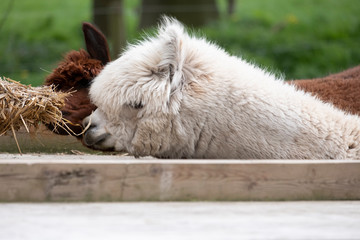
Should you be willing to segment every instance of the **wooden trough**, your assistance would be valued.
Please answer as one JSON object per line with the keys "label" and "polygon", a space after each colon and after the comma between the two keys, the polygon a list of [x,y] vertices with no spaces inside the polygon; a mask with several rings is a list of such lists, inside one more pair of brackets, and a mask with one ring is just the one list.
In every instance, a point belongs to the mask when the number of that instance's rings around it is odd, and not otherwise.
{"label": "wooden trough", "polygon": [[130,157],[86,155],[24,155],[0,154],[0,202],[19,202],[68,201],[218,201],[259,200],[263,201],[292,200],[360,200],[360,161],[316,160],[165,160],[146,158],[137,159]]}

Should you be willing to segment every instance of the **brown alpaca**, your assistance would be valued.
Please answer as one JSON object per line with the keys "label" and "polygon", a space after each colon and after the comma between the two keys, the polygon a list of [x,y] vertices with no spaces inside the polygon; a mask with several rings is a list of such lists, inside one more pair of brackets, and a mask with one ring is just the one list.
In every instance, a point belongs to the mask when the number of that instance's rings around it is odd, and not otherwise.
{"label": "brown alpaca", "polygon": [[339,73],[330,75],[323,78],[318,78],[307,80],[298,80],[288,81],[289,83],[297,86],[297,88],[311,93],[315,96],[326,102],[330,102],[335,106],[343,110],[353,114],[360,115],[360,98],[359,100],[360,92],[360,64],[359,66],[349,69]]}
{"label": "brown alpaca", "polygon": [[[66,104],[62,111],[65,119],[69,120],[73,124],[68,124],[72,131],[78,134],[82,131],[81,124],[84,118],[91,114],[97,108],[90,101],[88,97],[88,88],[93,78],[98,75],[105,65],[110,61],[108,44],[105,37],[99,30],[89,23],[83,23],[83,29],[87,50],[73,51],[69,52],[61,63],[45,81],[45,85],[55,84],[57,91],[73,92],[71,96],[66,100]],[[287,83],[296,85],[298,88],[311,93],[326,102],[333,103],[336,107],[354,114],[360,115],[360,101],[358,97],[360,93],[360,65],[339,73],[330,75],[326,77],[306,80],[295,80],[289,81]],[[58,128],[54,133],[63,134],[68,134],[65,130]]]}
{"label": "brown alpaca", "polygon": [[83,31],[88,53],[84,50],[76,51],[71,51],[65,56],[63,61],[59,63],[58,67],[47,77],[44,84],[49,85],[53,84],[56,88],[57,91],[68,92],[72,92],[65,102],[65,107],[62,109],[63,117],[69,121],[67,125],[72,131],[65,130],[67,127],[54,129],[54,126],[49,126],[54,132],[62,135],[66,135],[71,131],[76,134],[82,133],[82,121],[86,116],[90,115],[92,111],[96,109],[96,106],[91,103],[88,97],[88,88],[91,82],[99,73],[103,68],[106,63],[110,61],[109,52],[107,42],[105,37],[102,33],[89,23],[83,23]]}

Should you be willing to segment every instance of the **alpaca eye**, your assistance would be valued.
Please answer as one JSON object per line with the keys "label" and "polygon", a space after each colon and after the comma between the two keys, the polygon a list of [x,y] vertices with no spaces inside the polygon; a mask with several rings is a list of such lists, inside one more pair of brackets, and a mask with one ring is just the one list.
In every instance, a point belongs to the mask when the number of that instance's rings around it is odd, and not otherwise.
{"label": "alpaca eye", "polygon": [[140,101],[139,103],[135,102],[134,103],[130,103],[129,105],[130,107],[135,109],[139,109],[143,108],[143,105]]}

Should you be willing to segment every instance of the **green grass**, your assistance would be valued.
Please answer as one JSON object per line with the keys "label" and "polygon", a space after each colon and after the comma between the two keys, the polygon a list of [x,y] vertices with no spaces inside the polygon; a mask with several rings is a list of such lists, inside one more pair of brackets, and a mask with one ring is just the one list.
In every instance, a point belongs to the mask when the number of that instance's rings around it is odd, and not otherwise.
{"label": "green grass", "polygon": [[238,1],[236,15],[225,17],[206,28],[207,36],[224,47],[233,54],[242,55],[247,59],[257,62],[269,68],[285,73],[287,79],[293,79],[317,77],[340,71],[360,64],[360,2],[356,0],[287,0],[271,0],[267,1],[257,0]]}
{"label": "green grass", "polygon": [[[72,49],[78,49],[83,46],[81,27],[81,22],[91,20],[91,1],[87,0],[53,0],[49,1],[43,0],[33,0],[29,1],[25,0],[14,0],[12,8],[4,25],[0,30],[0,75],[12,78],[21,82],[35,86],[41,84],[48,73],[47,71],[51,71],[64,53]],[[0,3],[0,19],[5,13],[10,0],[2,0]]]}
{"label": "green grass", "polygon": [[[227,16],[225,12],[226,4],[224,0],[217,0],[222,13],[220,19],[211,23],[199,31],[233,54],[242,56],[246,59],[256,62],[266,67],[285,74],[287,79],[296,79],[322,76],[360,64],[360,1],[354,0],[239,0],[234,16]],[[0,29],[0,76],[6,76],[34,86],[42,83],[45,77],[56,65],[64,53],[72,49],[78,49],[84,46],[81,30],[81,22],[91,20],[91,0],[27,0],[14,0],[14,4],[4,24]],[[129,41],[133,40],[142,31],[137,31],[138,16],[135,10],[140,1],[125,0],[126,5],[125,14],[127,22]],[[0,22],[5,13],[10,0],[0,0]]]}

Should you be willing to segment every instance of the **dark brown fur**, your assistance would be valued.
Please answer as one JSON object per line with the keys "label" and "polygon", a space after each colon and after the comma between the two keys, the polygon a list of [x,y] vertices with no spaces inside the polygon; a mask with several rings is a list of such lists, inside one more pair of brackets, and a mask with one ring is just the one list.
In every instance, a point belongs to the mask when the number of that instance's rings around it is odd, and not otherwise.
{"label": "dark brown fur", "polygon": [[319,98],[325,102],[330,102],[339,108],[343,110],[353,114],[360,115],[360,98],[359,100],[360,92],[360,66],[358,66],[339,73],[330,75],[326,77],[307,80],[299,80],[289,81],[289,83],[297,86],[297,88],[311,93]]}
{"label": "dark brown fur", "polygon": [[[83,31],[88,53],[84,50],[76,51],[70,51],[53,71],[46,79],[44,83],[46,85],[54,85],[56,90],[56,91],[71,92],[71,95],[65,101],[65,105],[61,110],[63,114],[63,117],[69,121],[67,127],[54,129],[54,126],[47,126],[56,133],[66,135],[73,132],[76,135],[82,133],[82,120],[89,115],[96,109],[96,106],[92,104],[88,96],[88,90],[92,80],[100,73],[106,63],[110,61],[108,45],[105,36],[94,26],[88,23],[83,23]],[[64,130],[68,128],[72,129],[70,131]]]}
{"label": "dark brown fur", "polygon": [[103,67],[100,61],[96,59],[92,59],[86,51],[81,49],[80,51],[71,51],[65,55],[64,60],[60,62],[58,66],[46,79],[44,84],[47,85],[51,84],[55,85],[57,91],[67,91],[84,87],[88,87],[90,82],[93,78],[99,74]]}
{"label": "dark brown fur", "polygon": [[[68,92],[73,92],[65,101],[65,106],[61,109],[64,118],[70,121],[68,126],[74,133],[79,134],[82,130],[81,124],[83,119],[96,109],[96,106],[91,103],[88,94],[88,88],[93,78],[99,74],[103,67],[101,61],[95,59],[91,59],[89,54],[84,49],[79,51],[72,51],[67,54],[62,62],[60,62],[59,66],[46,78],[45,85],[54,85],[57,91]],[[68,133],[64,128],[57,128],[56,132],[63,135]]]}

